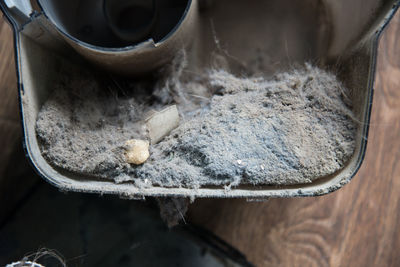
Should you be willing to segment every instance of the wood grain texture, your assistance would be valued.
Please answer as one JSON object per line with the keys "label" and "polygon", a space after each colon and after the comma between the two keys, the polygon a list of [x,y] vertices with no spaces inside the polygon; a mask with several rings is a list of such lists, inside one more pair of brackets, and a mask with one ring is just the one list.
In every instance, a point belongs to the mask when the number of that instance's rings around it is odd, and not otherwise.
{"label": "wood grain texture", "polygon": [[197,200],[190,210],[190,221],[204,226],[244,252],[250,261],[259,266],[400,266],[400,58],[400,14],[399,11],[384,33],[380,42],[374,100],[368,145],[366,157],[360,170],[352,182],[338,191],[322,197],[290,199],[273,199],[263,203],[249,203],[244,200]]}
{"label": "wood grain texture", "polygon": [[[2,149],[1,158],[5,160],[9,160],[9,154],[13,152],[14,147],[8,145],[16,143],[21,134],[18,111],[16,84],[17,85],[14,60],[12,33],[10,26],[2,18],[0,22],[0,98],[0,146]],[[9,164],[0,164],[0,174],[2,170]]]}
{"label": "wood grain texture", "polygon": [[[379,59],[375,93],[367,154],[362,167],[356,177],[341,190],[323,197],[295,199],[274,199],[264,203],[248,202],[241,200],[197,200],[190,209],[189,220],[209,229],[245,253],[250,261],[259,266],[400,266],[400,42],[400,13],[398,13],[381,39],[379,50]],[[17,95],[12,42],[12,35],[8,25],[0,19],[0,143],[1,147],[0,182],[7,180],[5,174],[11,154],[20,143],[21,130],[18,121]],[[16,180],[11,183],[17,188],[19,182]]]}
{"label": "wood grain texture", "polygon": [[14,57],[13,37],[11,27],[6,23],[5,18],[0,17],[0,224],[13,210],[20,200],[38,179],[32,172],[23,152],[22,143],[22,132],[18,106],[18,100],[17,81]]}

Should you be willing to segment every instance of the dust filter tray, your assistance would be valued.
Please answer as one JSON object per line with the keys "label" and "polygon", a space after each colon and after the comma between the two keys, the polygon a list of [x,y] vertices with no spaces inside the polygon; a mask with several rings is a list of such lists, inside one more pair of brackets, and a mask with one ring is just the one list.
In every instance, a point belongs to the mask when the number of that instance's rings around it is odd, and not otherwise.
{"label": "dust filter tray", "polygon": [[[172,30],[183,45],[178,47],[166,45],[168,58],[160,64],[151,55],[158,47],[139,46],[134,42],[147,43],[142,40],[118,36],[118,32],[110,28],[111,34],[129,43],[110,44],[96,43],[88,40],[75,41],[88,37],[70,34],[75,30],[68,30],[68,34],[45,9],[43,3],[58,2],[42,0],[42,6],[47,16],[39,10],[28,17],[24,23],[2,3],[2,8],[14,26],[22,111],[27,154],[38,171],[44,178],[61,189],[85,192],[110,193],[133,198],[148,196],[210,197],[240,197],[253,198],[311,196],[329,193],[341,187],[349,181],[358,170],[365,153],[374,77],[377,42],[380,33],[393,15],[399,5],[399,1],[354,1],[350,3],[337,1],[216,1],[209,5],[195,1],[196,9],[181,9],[181,18],[191,18],[182,32],[177,27]],[[298,180],[290,171],[286,176],[272,175],[270,180],[260,183],[225,181],[226,176],[247,178],[258,174],[246,159],[234,156],[228,145],[237,145],[231,137],[225,140],[229,152],[224,154],[222,145],[218,150],[208,154],[197,145],[196,131],[174,130],[165,140],[177,138],[186,144],[162,141],[152,147],[150,159],[163,151],[172,152],[159,157],[165,161],[170,159],[172,163],[146,170],[146,162],[141,168],[143,176],[137,171],[111,177],[115,168],[105,166],[101,173],[106,175],[86,175],[73,169],[62,168],[62,164],[49,164],[49,158],[44,157],[42,140],[38,138],[37,123],[41,110],[61,85],[84,82],[86,87],[96,90],[97,82],[122,88],[118,93],[126,96],[147,87],[176,89],[180,86],[190,93],[196,87],[196,96],[209,99],[205,106],[201,106],[201,101],[193,101],[200,105],[201,109],[190,110],[180,104],[182,99],[170,101],[165,91],[159,89],[152,103],[162,103],[155,112],[160,112],[166,104],[177,104],[181,117],[185,122],[200,115],[209,114],[213,122],[203,129],[201,124],[186,129],[196,129],[207,137],[207,131],[218,131],[218,124],[226,120],[226,116],[218,117],[224,107],[230,110],[230,114],[247,109],[248,114],[256,114],[238,120],[238,127],[250,121],[254,127],[255,118],[266,118],[269,114],[258,113],[262,108],[274,110],[278,108],[269,99],[279,96],[280,107],[283,111],[296,110],[300,104],[292,101],[295,88],[312,88],[309,84],[323,83],[337,89],[346,88],[346,101],[338,90],[325,90],[324,95],[341,98],[344,106],[335,104],[327,110],[339,109],[342,115],[351,117],[357,124],[348,127],[354,140],[350,148],[351,152],[340,167],[313,177],[304,173],[303,180]],[[185,165],[179,172],[184,181],[193,181],[203,176],[205,169],[202,164],[210,165],[219,163],[205,171],[208,176],[220,179],[221,183],[204,183],[197,187],[174,183],[164,178],[165,184],[146,183],[146,175],[159,173],[167,177],[180,164],[175,164],[174,149],[187,154],[189,164],[194,172],[189,176]],[[146,63],[139,62],[153,78],[163,65],[166,76],[159,77],[157,86],[119,69],[128,58],[139,51]],[[254,164],[259,172],[288,164],[288,156],[273,161]],[[281,135],[277,134],[264,142],[270,151],[276,151]],[[299,123],[304,117],[298,108],[299,118],[276,121],[276,125],[293,124]],[[318,109],[318,95],[314,92],[303,99],[314,103],[313,108]],[[251,143],[237,149],[253,159]],[[132,98],[136,100],[147,97],[148,89]],[[233,103],[227,100],[239,94],[241,102]],[[218,154],[225,155],[225,162],[209,156]],[[251,135],[236,128],[237,137]],[[317,125],[325,120],[322,116],[309,125]],[[260,84],[264,93],[261,98],[257,94]],[[103,73],[92,78],[84,73]],[[200,86],[205,87],[203,95],[198,95]],[[178,136],[194,136],[186,141]],[[314,152],[323,152],[314,149],[309,153],[311,159]],[[78,96],[85,95],[85,91],[80,89]],[[284,179],[295,182],[278,183]],[[251,131],[256,137],[261,131]],[[101,99],[104,95],[98,94],[94,98]],[[113,106],[106,102],[99,106]],[[295,80],[298,75],[306,78]],[[304,169],[299,165],[299,174]],[[335,86],[336,80],[342,86]],[[90,60],[89,64],[81,55]],[[303,165],[310,163],[302,160]],[[149,24],[153,23],[150,15]],[[133,90],[126,92],[127,87]]]}

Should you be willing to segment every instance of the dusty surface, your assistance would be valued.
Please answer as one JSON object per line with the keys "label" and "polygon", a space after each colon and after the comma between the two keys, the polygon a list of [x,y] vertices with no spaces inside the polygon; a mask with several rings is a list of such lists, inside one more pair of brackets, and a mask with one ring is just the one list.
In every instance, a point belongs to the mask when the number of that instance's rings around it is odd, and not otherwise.
{"label": "dusty surface", "polygon": [[[336,80],[335,76],[324,71],[307,65],[303,68],[276,75],[270,79],[258,78],[239,78],[223,71],[211,71],[200,81],[183,82],[181,67],[168,78],[156,84],[139,83],[134,86],[107,86],[86,75],[72,75],[54,89],[54,93],[42,108],[37,123],[37,134],[41,142],[43,155],[52,165],[81,174],[95,176],[120,182],[131,182],[140,187],[153,185],[195,187],[207,185],[235,186],[241,184],[289,184],[308,183],[320,177],[331,174],[342,168],[354,151],[355,124],[351,110],[346,103],[346,89]],[[157,110],[176,102],[181,116],[181,125],[162,141],[150,147],[150,158],[142,165],[136,166],[126,163],[123,156],[123,144],[130,139],[148,139],[143,120],[146,113],[152,109]],[[152,93],[150,88],[156,88]]]}

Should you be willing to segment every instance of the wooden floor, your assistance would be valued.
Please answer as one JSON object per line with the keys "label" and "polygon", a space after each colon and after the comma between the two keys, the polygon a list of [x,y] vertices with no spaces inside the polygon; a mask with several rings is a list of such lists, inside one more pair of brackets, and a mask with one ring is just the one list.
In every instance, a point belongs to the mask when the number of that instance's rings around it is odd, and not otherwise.
{"label": "wooden floor", "polygon": [[[274,199],[264,203],[249,203],[243,200],[197,200],[190,209],[189,216],[190,220],[209,229],[245,253],[250,261],[257,266],[400,266],[400,13],[398,13],[381,39],[379,50],[379,60],[367,153],[362,167],[352,182],[340,190],[327,196],[315,198],[289,199]],[[11,31],[6,23],[0,20],[0,157],[0,188],[5,182],[5,169],[20,143],[21,130],[18,121],[16,85]]]}
{"label": "wooden floor", "polygon": [[400,14],[399,11],[381,38],[371,124],[366,157],[360,171],[350,183],[338,191],[323,197],[295,199],[273,199],[265,203],[248,203],[242,200],[198,200],[190,210],[192,221],[204,226],[244,252],[250,261],[259,266],[400,266]]}

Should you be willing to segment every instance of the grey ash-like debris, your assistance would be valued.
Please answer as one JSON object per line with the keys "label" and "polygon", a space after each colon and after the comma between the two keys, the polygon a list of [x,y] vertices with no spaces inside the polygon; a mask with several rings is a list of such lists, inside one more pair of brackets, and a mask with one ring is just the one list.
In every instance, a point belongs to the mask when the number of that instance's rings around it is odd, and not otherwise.
{"label": "grey ash-like debris", "polygon": [[[147,102],[145,97],[139,97],[133,93],[127,96],[112,98],[101,90],[99,85],[91,79],[73,78],[59,85],[40,112],[36,128],[44,156],[54,166],[85,175],[115,180],[115,182],[133,182],[137,187],[154,186],[195,188],[208,185],[235,186],[242,184],[260,185],[265,184],[282,185],[307,183],[340,170],[352,156],[355,146],[356,125],[351,108],[346,98],[346,90],[334,75],[318,68],[307,65],[303,68],[276,75],[272,79],[258,78],[239,78],[224,71],[211,71],[207,76],[207,82],[182,82],[175,78],[173,85],[169,79],[168,90],[161,86],[153,92],[153,99]],[[133,166],[123,161],[121,145],[130,139],[147,138],[142,121],[146,111],[176,102],[181,114],[181,125],[160,143],[150,146],[150,159],[140,166]]]}

